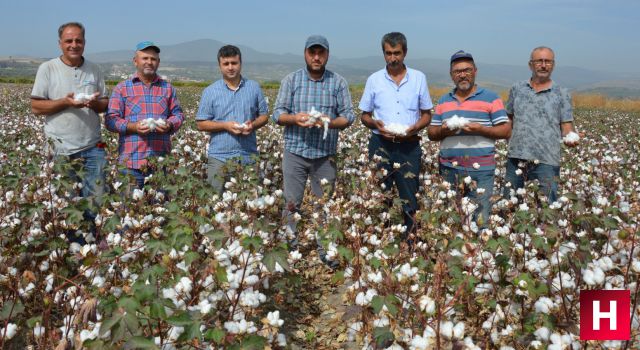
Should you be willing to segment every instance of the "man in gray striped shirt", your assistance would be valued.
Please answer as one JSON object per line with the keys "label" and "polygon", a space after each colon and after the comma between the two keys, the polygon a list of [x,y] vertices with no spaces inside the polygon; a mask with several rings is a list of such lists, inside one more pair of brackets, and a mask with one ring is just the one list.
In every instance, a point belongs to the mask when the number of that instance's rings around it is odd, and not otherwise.
{"label": "man in gray striped shirt", "polygon": [[228,171],[227,162],[234,161],[245,165],[253,163],[252,156],[258,154],[255,130],[265,125],[268,121],[268,107],[258,82],[246,79],[241,74],[242,63],[240,50],[236,46],[227,45],[220,48],[217,57],[219,66],[223,79],[216,81],[203,91],[196,119],[198,130],[211,133],[208,151],[208,157],[207,180],[218,193],[223,191],[224,184],[230,175]]}
{"label": "man in gray striped shirt", "polygon": [[293,218],[302,202],[307,179],[311,177],[311,190],[316,197],[323,197],[323,184],[333,189],[336,177],[336,169],[334,157],[337,151],[338,132],[352,124],[355,118],[348,85],[344,77],[325,69],[329,56],[329,44],[325,37],[318,35],[312,35],[306,41],[304,53],[306,68],[300,69],[286,76],[282,81],[276,102],[272,119],[280,125],[284,125],[285,152],[283,158],[284,196],[287,203],[284,213],[289,229],[296,235],[296,224]]}

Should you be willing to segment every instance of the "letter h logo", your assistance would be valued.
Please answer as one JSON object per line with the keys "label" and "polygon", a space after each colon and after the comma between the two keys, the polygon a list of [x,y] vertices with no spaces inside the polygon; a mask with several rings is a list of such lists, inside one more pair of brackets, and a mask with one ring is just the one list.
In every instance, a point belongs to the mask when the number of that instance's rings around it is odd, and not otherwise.
{"label": "letter h logo", "polygon": [[581,290],[580,295],[580,340],[630,340],[630,290]]}

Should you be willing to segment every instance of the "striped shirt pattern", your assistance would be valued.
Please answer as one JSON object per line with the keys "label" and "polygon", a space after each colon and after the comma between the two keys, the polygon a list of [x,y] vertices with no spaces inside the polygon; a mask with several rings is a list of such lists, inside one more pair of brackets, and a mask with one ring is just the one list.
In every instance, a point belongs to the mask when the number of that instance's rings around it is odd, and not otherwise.
{"label": "striped shirt pattern", "polygon": [[[255,120],[258,116],[268,114],[268,107],[259,84],[255,81],[242,78],[237,90],[230,89],[223,80],[216,81],[203,91],[197,115],[196,121],[208,120],[221,122],[226,121],[234,121],[240,124],[250,120]],[[242,163],[249,163],[251,154],[257,154],[257,144],[255,131],[248,135],[233,135],[225,131],[210,133],[208,156],[224,162],[232,158],[242,157]]]}
{"label": "striped shirt pattern", "polygon": [[[471,122],[475,122],[489,127],[504,123],[509,120],[502,101],[496,93],[478,87],[475,93],[460,103],[455,97],[455,89],[441,97],[435,109],[435,113],[430,125],[442,126],[443,122],[455,115],[466,118]],[[492,170],[496,168],[495,153],[495,140],[483,136],[468,134],[462,131],[458,134],[447,137],[440,142],[440,164],[461,170],[472,171]],[[476,162],[479,168],[473,168]]]}
{"label": "striped shirt pattern", "polygon": [[[184,120],[183,113],[176,95],[176,90],[170,83],[157,76],[148,88],[136,75],[131,78],[119,83],[114,89],[110,98],[107,113],[105,117],[105,125],[108,130],[119,133],[119,161],[126,164],[127,168],[140,169],[146,166],[148,157],[165,155],[171,151],[171,137],[180,127]],[[126,129],[129,122],[134,123],[148,118],[163,119],[171,126],[171,131],[167,133],[161,133],[151,132],[145,135],[140,135],[135,133],[127,134]]]}
{"label": "striped shirt pattern", "polygon": [[[336,73],[326,70],[322,78],[314,81],[308,74],[306,69],[301,69],[288,75],[282,80],[272,117],[273,121],[277,122],[281,114],[294,114],[311,111],[312,107],[333,119],[341,116],[346,118],[350,125],[355,119],[350,93],[346,80]],[[284,131],[285,149],[294,154],[310,159],[315,159],[335,154],[337,150],[338,129],[329,129],[327,137],[323,139],[323,128],[303,128],[293,125],[286,125]]]}

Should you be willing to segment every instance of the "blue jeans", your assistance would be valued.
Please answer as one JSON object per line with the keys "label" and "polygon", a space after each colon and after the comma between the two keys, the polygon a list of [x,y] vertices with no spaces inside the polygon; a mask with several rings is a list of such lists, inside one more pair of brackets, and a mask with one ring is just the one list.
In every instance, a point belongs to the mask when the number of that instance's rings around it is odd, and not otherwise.
{"label": "blue jeans", "polygon": [[139,169],[127,168],[125,168],[120,171],[121,173],[122,174],[126,176],[130,176],[134,178],[136,185],[137,189],[143,189],[144,185],[144,179],[152,172],[148,171],[143,171]]}
{"label": "blue jeans", "polygon": [[[439,169],[439,173],[444,180],[457,187],[460,183],[464,183],[464,178],[470,176],[472,180],[476,182],[476,189],[472,189],[465,184],[462,196],[468,196],[478,207],[473,214],[472,219],[477,223],[479,228],[486,228],[490,216],[491,208],[491,198],[493,193],[494,177],[495,170],[490,170],[470,171],[458,169],[440,165]],[[476,190],[481,188],[485,190],[482,194],[478,194]]]}
{"label": "blue jeans", "polygon": [[[390,190],[395,182],[400,198],[404,201],[403,206],[403,210],[404,224],[407,228],[407,234],[412,232],[416,229],[414,215],[418,208],[416,195],[419,185],[419,176],[421,168],[421,161],[422,151],[418,141],[414,142],[395,143],[387,140],[372,132],[368,147],[369,157],[371,160],[376,155],[382,157],[382,161],[378,164],[378,168],[383,168],[387,170],[387,176],[384,180],[385,190]],[[396,163],[400,164],[400,169],[394,169],[393,164]],[[406,176],[411,173],[414,176]]]}
{"label": "blue jeans", "polygon": [[[511,183],[511,188],[516,189],[523,188],[526,181],[533,180],[539,180],[539,191],[548,198],[550,204],[557,200],[558,182],[560,171],[560,167],[541,163],[536,164],[532,161],[525,160],[514,158],[508,158],[507,160],[505,181]],[[523,163],[525,167],[519,168],[523,171],[521,175],[517,175],[516,172],[519,163]],[[503,197],[509,198],[509,188],[505,187],[503,191]]]}
{"label": "blue jeans", "polygon": [[[81,164],[81,169],[69,168],[68,176],[75,181],[82,183],[81,196],[88,199],[92,206],[83,213],[84,219],[88,226],[89,231],[95,233],[95,221],[97,208],[101,203],[106,188],[105,183],[106,153],[103,147],[94,146],[94,147],[66,156],[56,156],[55,161],[61,162],[80,160]],[[84,237],[75,235],[75,231],[69,231],[65,233],[70,241],[82,244],[86,243]]]}
{"label": "blue jeans", "polygon": [[75,171],[68,175],[73,179],[75,179],[81,182],[83,186],[81,191],[82,197],[96,199],[101,198],[105,191],[105,181],[106,153],[104,149],[96,146],[91,148],[68,156],[69,160],[82,159],[82,175],[79,174]]}

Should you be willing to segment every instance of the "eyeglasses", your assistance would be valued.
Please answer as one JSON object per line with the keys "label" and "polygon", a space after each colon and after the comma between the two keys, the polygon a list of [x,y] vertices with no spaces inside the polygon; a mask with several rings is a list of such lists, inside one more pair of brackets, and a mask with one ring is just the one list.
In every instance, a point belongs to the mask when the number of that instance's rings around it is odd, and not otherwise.
{"label": "eyeglasses", "polygon": [[471,68],[466,68],[464,69],[457,70],[453,70],[452,69],[451,74],[455,76],[464,75],[469,75],[473,73],[475,69]]}
{"label": "eyeglasses", "polygon": [[549,65],[549,66],[554,65],[555,61],[554,60],[542,59],[537,59],[535,60],[530,60],[530,64],[531,63],[536,66]]}

